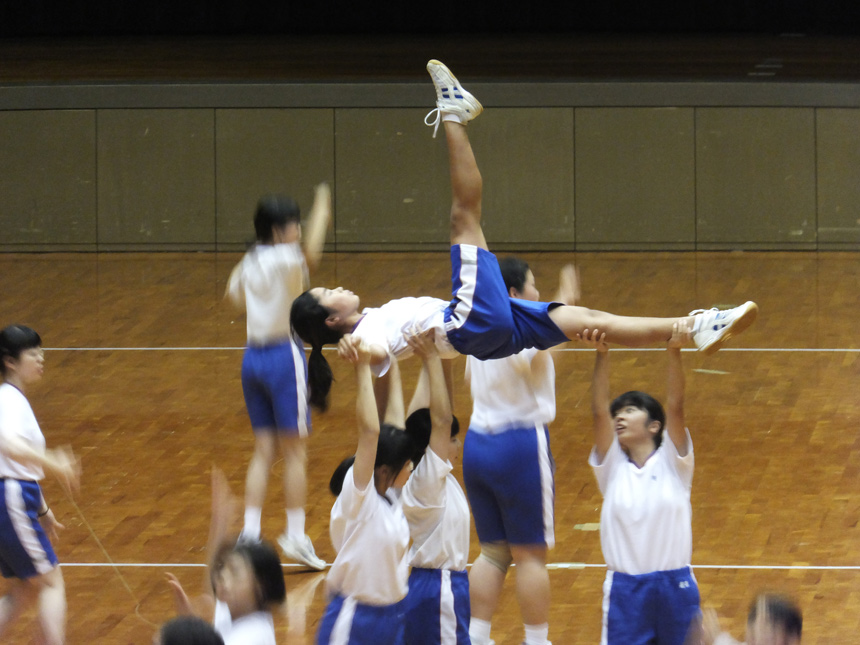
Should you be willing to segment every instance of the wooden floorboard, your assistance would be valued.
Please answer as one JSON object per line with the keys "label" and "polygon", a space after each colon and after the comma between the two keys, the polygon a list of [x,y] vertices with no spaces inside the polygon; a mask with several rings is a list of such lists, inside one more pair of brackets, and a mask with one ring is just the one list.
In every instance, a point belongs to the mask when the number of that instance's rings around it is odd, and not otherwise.
{"label": "wooden floorboard", "polygon": [[[45,378],[30,398],[50,445],[70,444],[83,461],[82,489],[75,499],[65,497],[54,481],[45,481],[46,496],[66,529],[56,545],[68,589],[70,643],[149,643],[156,625],[173,615],[164,573],[174,572],[192,591],[200,588],[209,514],[209,470],[214,464],[224,470],[236,494],[241,494],[252,442],[238,378],[245,323],[220,299],[237,254],[164,254],[0,255],[0,324],[27,323],[41,332],[47,350]],[[849,253],[547,253],[527,255],[544,296],[554,293],[559,267],[574,261],[582,270],[583,304],[624,314],[675,315],[697,308],[755,300],[762,306],[759,321],[730,348],[711,357],[685,352],[688,424],[694,439],[697,464],[693,488],[695,570],[705,605],[713,606],[740,637],[747,604],[757,590],[774,588],[796,595],[805,609],[805,643],[855,644],[860,616],[859,534],[860,441],[856,430],[860,421],[860,342],[857,331],[860,255]],[[557,466],[556,547],[551,553],[552,614],[549,635],[556,645],[595,643],[599,640],[602,563],[598,532],[586,529],[599,521],[600,496],[586,461],[590,445],[589,386],[593,355],[572,343],[556,355],[558,418],[550,429]],[[313,283],[354,289],[368,306],[407,294],[446,297],[450,289],[447,253],[381,254],[328,254]],[[336,380],[330,413],[316,417],[309,445],[308,531],[323,559],[335,557],[328,536],[328,516],[333,500],[326,486],[334,466],[355,448],[352,370],[333,359]],[[311,643],[325,602],[320,576],[287,567],[289,606],[276,620],[281,644]],[[612,390],[643,389],[664,395],[664,353],[639,350],[612,352]],[[523,638],[510,579],[492,632],[498,645],[517,645]],[[284,513],[276,463],[264,512],[263,533],[273,540],[283,528]],[[464,422],[470,413],[469,395],[462,383],[462,357],[457,366],[455,412]],[[4,643],[31,643],[32,621],[26,619]],[[407,389],[414,382],[416,365],[403,365]]]}

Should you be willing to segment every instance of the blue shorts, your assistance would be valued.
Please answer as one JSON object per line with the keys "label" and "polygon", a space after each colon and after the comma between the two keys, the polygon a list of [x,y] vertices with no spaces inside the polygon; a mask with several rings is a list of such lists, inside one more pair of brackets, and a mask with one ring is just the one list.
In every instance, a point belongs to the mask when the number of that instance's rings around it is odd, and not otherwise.
{"label": "blue shorts", "polygon": [[308,404],[307,367],[303,346],[291,341],[286,341],[275,345],[247,347],[243,359],[241,376],[245,401],[252,427],[256,431],[260,429],[272,429],[295,433],[303,437],[308,435],[310,430],[310,412]]}
{"label": "blue shorts", "polygon": [[700,599],[698,586],[689,566],[677,570],[661,571],[639,575],[631,575],[608,570],[604,585],[602,645],[637,645],[641,644],[672,645],[683,645],[686,641],[691,624],[700,614]]}
{"label": "blue shorts", "polygon": [[463,477],[479,540],[483,543],[504,541],[516,545],[528,545],[543,544],[550,548],[554,547],[554,478],[555,464],[550,450],[549,433],[546,425],[527,428],[514,428],[495,434],[487,434],[470,429],[465,435],[463,457]]}
{"label": "blue shorts", "polygon": [[4,578],[27,579],[50,572],[59,564],[48,538],[44,532],[38,519],[38,513],[41,508],[42,499],[40,488],[37,482],[12,479],[0,479],[0,570]]}
{"label": "blue shorts", "polygon": [[464,244],[451,246],[452,284],[452,299],[444,313],[445,328],[448,339],[458,352],[484,360],[509,356],[531,347],[547,349],[569,340],[549,317],[549,311],[558,304],[513,299],[509,296],[495,255],[479,247]]}
{"label": "blue shorts", "polygon": [[465,571],[453,571],[436,569],[412,568],[409,580],[409,590],[405,601],[406,645],[470,645],[471,641],[469,635],[470,605],[468,575]]}
{"label": "blue shorts", "polygon": [[404,645],[404,603],[400,602],[392,605],[373,606],[359,603],[351,598],[335,595],[329,602],[321,619],[316,641],[317,645]]}

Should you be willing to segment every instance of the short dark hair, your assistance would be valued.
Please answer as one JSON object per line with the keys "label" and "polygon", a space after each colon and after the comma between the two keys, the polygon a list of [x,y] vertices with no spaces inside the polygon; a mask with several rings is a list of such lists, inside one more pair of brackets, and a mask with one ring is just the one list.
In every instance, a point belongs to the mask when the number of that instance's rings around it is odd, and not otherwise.
{"label": "short dark hair", "polygon": [[271,605],[283,602],[286,597],[286,591],[284,577],[280,559],[277,552],[272,545],[265,541],[242,541],[236,542],[224,542],[213,557],[210,573],[214,588],[214,581],[230,556],[235,554],[244,559],[252,569],[258,590],[257,605],[258,610],[267,610]]}
{"label": "short dark hair", "polygon": [[[420,462],[429,444],[432,427],[430,412],[429,408],[419,408],[410,414],[405,423],[405,432],[411,438],[413,445],[412,461],[416,465]],[[452,415],[451,431],[450,435],[452,438],[459,434],[460,428],[458,418]]]}
{"label": "short dark hair", "polygon": [[802,630],[802,613],[798,605],[792,600],[786,596],[779,594],[764,593],[758,596],[751,605],[748,617],[748,623],[755,623],[760,605],[766,612],[770,623],[784,631],[786,635],[800,637]]}
{"label": "short dark hair", "polygon": [[506,288],[509,292],[512,287],[518,292],[522,293],[525,286],[526,279],[530,269],[529,265],[523,260],[517,257],[509,256],[499,260],[499,265]]}
{"label": "short dark hair", "polygon": [[648,394],[640,391],[629,391],[622,394],[612,401],[610,408],[611,417],[615,417],[619,410],[628,406],[632,406],[645,411],[649,417],[649,421],[658,421],[660,425],[658,432],[654,436],[655,449],[661,445],[663,432],[665,428],[666,419],[663,407],[655,398]]}
{"label": "short dark hair", "polygon": [[5,375],[6,371],[5,359],[10,358],[18,360],[22,351],[39,347],[42,345],[42,340],[38,333],[29,327],[22,325],[14,324],[6,327],[0,331],[0,373]]}
{"label": "short dark hair", "polygon": [[258,203],[254,219],[255,234],[258,241],[264,243],[271,242],[273,238],[272,227],[283,227],[290,223],[300,223],[300,210],[298,204],[290,196],[276,194],[262,196]]}
{"label": "short dark hair", "polygon": [[174,618],[164,623],[160,630],[160,641],[162,645],[224,645],[224,640],[211,624],[199,617],[187,615]]}

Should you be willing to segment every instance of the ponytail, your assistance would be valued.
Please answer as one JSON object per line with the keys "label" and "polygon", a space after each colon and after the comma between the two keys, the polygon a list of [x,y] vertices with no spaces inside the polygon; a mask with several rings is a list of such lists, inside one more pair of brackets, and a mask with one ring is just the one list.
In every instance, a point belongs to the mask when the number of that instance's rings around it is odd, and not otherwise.
{"label": "ponytail", "polygon": [[323,355],[321,346],[314,346],[308,360],[308,376],[309,398],[310,404],[321,412],[327,411],[329,403],[328,398],[333,380],[333,374],[331,368],[326,359]]}
{"label": "ponytail", "polygon": [[336,344],[344,334],[329,327],[326,322],[331,312],[320,304],[310,291],[305,291],[292,304],[290,318],[292,330],[306,343],[310,345],[312,349],[308,362],[309,399],[312,406],[323,412],[328,409],[328,397],[333,379],[332,371],[321,350],[325,344]]}

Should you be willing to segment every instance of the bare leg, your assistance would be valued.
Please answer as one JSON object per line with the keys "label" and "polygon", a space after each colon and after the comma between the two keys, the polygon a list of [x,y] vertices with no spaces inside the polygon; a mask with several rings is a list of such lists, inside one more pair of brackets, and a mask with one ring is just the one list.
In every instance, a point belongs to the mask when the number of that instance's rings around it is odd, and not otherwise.
{"label": "bare leg", "polygon": [[541,625],[548,622],[550,599],[550,584],[549,577],[546,567],[546,547],[542,545],[511,545],[511,551],[516,567],[516,588],[518,603],[521,610],[523,621],[526,625]]}
{"label": "bare leg", "polygon": [[66,615],[66,601],[64,581],[60,568],[58,566],[46,574],[40,576],[41,589],[39,595],[38,620],[46,645],[62,645],[65,641]]}
{"label": "bare leg", "polygon": [[484,558],[480,556],[473,562],[469,575],[469,580],[471,616],[486,621],[490,622],[498,605],[506,576],[504,572]]}
{"label": "bare leg", "polygon": [[482,179],[466,130],[466,126],[452,121],[443,121],[448,146],[452,196],[451,219],[451,244],[471,244],[487,250],[487,244],[481,226],[482,188]]}
{"label": "bare leg", "polygon": [[25,610],[36,601],[39,589],[37,585],[31,580],[12,579],[10,592],[0,599],[0,638],[4,635],[9,626],[13,624],[21,614]]}
{"label": "bare leg", "polygon": [[596,329],[601,333],[605,333],[607,342],[632,347],[636,347],[666,342],[671,338],[673,325],[685,318],[692,327],[693,317],[689,316],[678,318],[653,318],[621,316],[577,306],[559,306],[550,311],[550,317],[567,337],[572,340],[587,330],[592,331]]}
{"label": "bare leg", "polygon": [[255,434],[255,444],[254,453],[250,461],[246,477],[245,498],[245,521],[242,533],[243,537],[250,539],[258,539],[260,535],[260,513],[266,497],[269,476],[276,452],[276,436],[273,429],[256,429]]}
{"label": "bare leg", "polygon": [[[284,458],[284,487],[286,507],[289,511],[301,511],[303,516],[307,493],[307,483],[306,470],[307,454],[305,438],[294,434],[281,434],[280,439],[281,450]],[[298,527],[302,536],[304,535],[304,526]]]}

